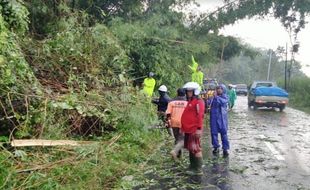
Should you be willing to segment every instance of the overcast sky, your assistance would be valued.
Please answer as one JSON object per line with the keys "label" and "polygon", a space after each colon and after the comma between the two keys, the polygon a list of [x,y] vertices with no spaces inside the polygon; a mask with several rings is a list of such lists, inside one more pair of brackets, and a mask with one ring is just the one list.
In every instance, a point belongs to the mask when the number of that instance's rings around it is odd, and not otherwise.
{"label": "overcast sky", "polygon": [[[257,47],[274,50],[279,46],[285,47],[287,41],[289,45],[289,38],[288,34],[280,22],[272,18],[262,20],[252,19],[247,19],[239,21],[235,24],[224,27],[220,32],[225,35],[230,35],[241,38],[245,42]],[[302,68],[303,72],[310,76],[310,23],[306,24],[306,28],[301,31],[298,36],[298,41],[300,41],[300,45],[299,52],[295,59],[302,63]],[[222,5],[224,3],[220,0],[196,0],[201,6],[198,8],[200,12],[216,10],[216,8]]]}

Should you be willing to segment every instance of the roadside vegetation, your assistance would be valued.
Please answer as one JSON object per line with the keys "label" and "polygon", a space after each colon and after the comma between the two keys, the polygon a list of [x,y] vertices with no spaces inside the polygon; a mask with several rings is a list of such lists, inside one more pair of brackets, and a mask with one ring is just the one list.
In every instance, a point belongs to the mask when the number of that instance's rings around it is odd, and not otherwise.
{"label": "roadside vegetation", "polygon": [[299,109],[308,113],[310,113],[310,78],[308,77],[296,77],[291,81],[290,90],[290,106],[295,107],[293,108]]}
{"label": "roadside vegetation", "polygon": [[[183,24],[187,18],[183,13],[170,9],[179,6],[181,11],[188,3],[187,1],[167,1],[163,3],[152,1],[148,2],[147,9],[142,1],[126,1],[125,4],[116,1],[106,5],[100,2],[82,1],[63,2],[59,1],[17,1],[5,0],[0,2],[0,107],[1,144],[0,159],[0,189],[85,189],[91,187],[95,189],[108,189],[117,185],[122,177],[138,172],[140,167],[164,137],[160,129],[150,129],[158,123],[155,106],[139,90],[141,82],[149,71],[156,73],[157,85],[166,84],[172,92],[190,78],[190,74],[185,69],[190,62],[190,55],[195,55],[204,61],[202,65],[215,63],[219,60],[220,42],[226,39],[239,49],[224,55],[230,57],[241,52],[242,46],[236,39],[211,34],[203,37],[192,32]],[[45,148],[37,147],[11,148],[9,142],[14,139],[37,139],[91,141],[91,144],[75,148],[65,147],[59,148],[53,147]],[[210,40],[215,41],[215,48],[210,48]]]}
{"label": "roadside vegetation", "polygon": [[[187,72],[187,65],[191,64],[191,55],[193,55],[206,72],[222,60],[227,61],[239,55],[254,56],[256,52],[233,37],[218,35],[218,29],[231,22],[226,18],[239,18],[237,14],[219,12],[223,15],[217,19],[205,18],[208,24],[201,22],[203,15],[185,14],[185,10],[194,5],[195,1],[182,0],[146,1],[119,0],[101,1],[73,0],[69,1],[15,0],[1,0],[0,5],[0,148],[0,189],[85,189],[91,187],[95,189],[109,189],[117,186],[123,177],[138,172],[150,155],[165,137],[160,131],[151,127],[158,124],[155,108],[140,91],[141,82],[149,71],[156,73],[157,87],[162,84],[167,85],[173,97],[175,90],[190,79],[190,72]],[[39,139],[92,141],[91,145],[78,147],[46,148],[39,147],[15,148],[10,147],[9,142],[14,139]]]}

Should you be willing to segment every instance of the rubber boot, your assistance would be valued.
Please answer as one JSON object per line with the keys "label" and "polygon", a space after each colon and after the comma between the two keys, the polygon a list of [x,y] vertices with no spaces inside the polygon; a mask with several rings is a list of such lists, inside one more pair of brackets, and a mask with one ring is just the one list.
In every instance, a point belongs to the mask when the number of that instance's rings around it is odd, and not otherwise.
{"label": "rubber boot", "polygon": [[218,148],[214,148],[212,152],[214,156],[217,156],[219,153],[219,149]]}
{"label": "rubber boot", "polygon": [[180,158],[178,159],[182,158],[182,150],[179,150],[178,155],[177,153],[177,158]]}
{"label": "rubber boot", "polygon": [[195,169],[196,175],[202,175],[203,173],[202,168],[203,162],[203,158],[201,157],[195,157]]}
{"label": "rubber boot", "polygon": [[223,157],[225,158],[229,157],[229,152],[227,150],[223,150]]}
{"label": "rubber boot", "polygon": [[204,174],[202,172],[202,166],[203,162],[202,157],[197,157],[193,154],[190,153],[190,166],[187,172],[188,175],[200,175]]}
{"label": "rubber boot", "polygon": [[188,170],[194,170],[195,168],[195,157],[193,153],[189,153],[190,164]]}
{"label": "rubber boot", "polygon": [[190,164],[186,172],[185,172],[186,174],[191,176],[194,175],[195,175],[195,155],[193,153],[189,153],[189,158]]}

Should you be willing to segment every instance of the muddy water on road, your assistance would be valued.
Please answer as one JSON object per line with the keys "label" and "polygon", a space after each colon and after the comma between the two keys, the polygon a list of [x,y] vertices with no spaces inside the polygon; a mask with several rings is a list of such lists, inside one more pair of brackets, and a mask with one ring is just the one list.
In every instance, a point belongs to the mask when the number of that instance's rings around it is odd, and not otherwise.
{"label": "muddy water on road", "polygon": [[248,109],[246,97],[238,97],[234,110],[229,113],[229,136],[231,145],[230,158],[224,159],[220,156],[214,157],[211,153],[208,125],[203,139],[204,166],[203,170],[204,172],[203,176],[187,175],[185,172],[188,165],[188,157],[186,151],[183,158],[178,164],[172,161],[169,155],[170,148],[173,146],[172,139],[167,140],[166,145],[160,149],[160,152],[156,154],[151,158],[142,175],[136,179],[137,183],[136,189],[205,189],[209,190],[214,189],[228,190],[232,189],[241,190],[257,189],[261,190],[278,189],[310,189],[310,128],[309,115],[299,111],[289,108],[282,112],[271,110],[259,110],[255,111]]}

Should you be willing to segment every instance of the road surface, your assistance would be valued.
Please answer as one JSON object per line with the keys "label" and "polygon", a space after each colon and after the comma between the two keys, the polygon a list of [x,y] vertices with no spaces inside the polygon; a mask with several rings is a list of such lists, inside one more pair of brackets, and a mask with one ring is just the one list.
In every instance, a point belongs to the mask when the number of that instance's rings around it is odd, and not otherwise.
{"label": "road surface", "polygon": [[273,110],[260,109],[256,111],[247,108],[247,98],[242,96],[238,96],[236,106],[229,114],[229,135],[231,146],[230,154],[229,158],[215,157],[211,154],[211,150],[208,126],[203,139],[204,167],[203,166],[204,176],[191,176],[184,174],[188,163],[188,159],[186,155],[180,163],[174,163],[169,156],[170,147],[172,147],[172,140],[167,140],[167,144],[150,161],[147,166],[143,175],[135,189],[205,189],[209,190],[214,189],[231,190],[229,189],[240,190],[290,190],[294,189],[303,190],[310,190],[310,115],[292,108],[288,108],[281,112]]}
{"label": "road surface", "polygon": [[241,176],[233,172],[231,175],[233,189],[310,189],[310,115],[288,107],[284,112],[262,109],[254,111],[247,108],[247,101],[246,97],[238,97],[236,109],[230,114],[230,136],[232,147],[230,160],[230,164],[234,166],[241,166],[245,169]]}

